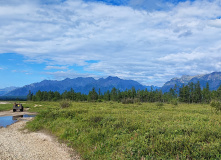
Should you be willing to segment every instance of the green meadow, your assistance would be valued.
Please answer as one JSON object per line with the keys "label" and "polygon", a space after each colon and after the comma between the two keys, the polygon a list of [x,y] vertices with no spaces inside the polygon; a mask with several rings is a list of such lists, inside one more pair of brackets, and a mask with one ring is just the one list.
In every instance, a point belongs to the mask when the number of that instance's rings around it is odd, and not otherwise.
{"label": "green meadow", "polygon": [[12,110],[13,104],[0,104],[0,111],[5,111]]}
{"label": "green meadow", "polygon": [[81,155],[82,159],[100,160],[113,159],[135,159],[139,160],[150,159],[221,159],[221,114],[217,112],[208,104],[180,104],[175,106],[171,104],[152,103],[125,104],[114,102],[72,102],[70,107],[65,108],[61,108],[58,102],[30,102],[25,106],[30,108],[30,111],[35,111],[39,113],[33,121],[27,123],[27,128],[33,131],[46,130],[55,135],[62,141],[66,143],[77,151]]}

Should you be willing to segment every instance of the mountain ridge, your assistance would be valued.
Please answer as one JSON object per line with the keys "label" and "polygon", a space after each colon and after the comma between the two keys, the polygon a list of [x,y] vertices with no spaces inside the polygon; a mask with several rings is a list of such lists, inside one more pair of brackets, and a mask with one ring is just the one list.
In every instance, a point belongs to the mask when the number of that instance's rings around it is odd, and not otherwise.
{"label": "mountain ridge", "polygon": [[13,90],[17,89],[19,87],[10,86],[12,87],[8,87],[0,89],[0,96],[4,95],[8,93]]}
{"label": "mountain ridge", "polygon": [[[105,79],[101,78],[97,80],[91,77],[85,77],[87,78],[80,77],[73,79],[67,78],[63,80],[59,81],[55,80],[44,80],[40,82],[29,84],[31,85],[26,85],[22,87],[16,89],[4,95],[5,96],[25,96],[29,93],[29,89],[32,93],[36,94],[35,93],[40,90],[43,91],[57,91],[61,93],[63,93],[66,89],[68,92],[71,88],[76,92],[80,92],[83,94],[88,94],[90,90],[91,91],[93,87],[98,91],[100,89],[101,93],[103,93],[107,91],[107,90],[112,91],[110,90],[114,87],[120,90],[121,91],[123,91],[127,89],[132,89],[130,88],[135,87],[138,91],[138,89],[142,90],[146,89],[150,90],[151,86],[145,86],[133,80],[124,80],[117,77],[112,77],[110,76]],[[152,85],[153,89],[158,89],[158,87],[153,86]]]}
{"label": "mountain ridge", "polygon": [[18,88],[13,88],[0,89],[0,96],[25,96],[28,94],[29,90],[33,93],[35,94],[38,90],[45,91],[57,91],[61,93],[63,93],[66,89],[68,92],[71,88],[76,92],[80,92],[84,94],[88,94],[92,89],[94,86],[97,92],[100,88],[101,93],[103,93],[107,91],[107,90],[112,91],[110,90],[114,87],[120,90],[121,91],[125,91],[126,89],[130,89],[134,86],[136,90],[151,90],[151,87],[155,90],[157,89],[161,89],[163,93],[168,92],[169,92],[170,88],[173,88],[176,84],[178,88],[182,87],[182,85],[186,85],[192,82],[196,84],[198,80],[201,84],[201,88],[205,87],[207,82],[209,83],[210,89],[211,90],[217,90],[218,88],[221,84],[221,72],[213,72],[208,74],[203,74],[194,76],[184,75],[179,78],[176,77],[171,79],[171,80],[166,82],[162,87],[152,86],[145,86],[136,81],[132,80],[126,80],[115,77],[110,76],[106,78],[102,78],[95,80],[94,78],[90,77],[85,77],[87,78],[80,77],[72,79],[68,78],[65,79],[60,81],[56,80],[44,80],[40,82],[34,83]]}
{"label": "mountain ridge", "polygon": [[170,88],[173,88],[175,84],[176,84],[178,88],[181,87],[183,86],[181,85],[186,85],[192,82],[195,83],[200,82],[201,88],[206,87],[206,83],[208,82],[210,87],[210,90],[217,90],[218,88],[221,84],[221,72],[214,72],[207,74],[203,74],[194,76],[184,75],[180,77],[182,78],[173,78],[169,81],[164,84],[161,88],[162,92],[169,92]]}

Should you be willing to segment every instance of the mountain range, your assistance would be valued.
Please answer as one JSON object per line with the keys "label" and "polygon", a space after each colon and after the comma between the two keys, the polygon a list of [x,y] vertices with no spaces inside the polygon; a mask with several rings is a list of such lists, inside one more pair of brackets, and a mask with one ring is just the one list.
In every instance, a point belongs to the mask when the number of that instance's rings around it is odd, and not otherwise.
{"label": "mountain range", "polygon": [[[63,93],[66,89],[68,92],[71,88],[76,92],[80,92],[84,94],[88,94],[92,89],[94,86],[97,91],[100,89],[101,93],[103,93],[107,91],[107,90],[112,91],[110,90],[114,87],[120,90],[121,91],[125,91],[126,89],[130,89],[134,86],[138,91],[138,89],[143,90],[147,88],[149,91],[151,88],[151,86],[145,86],[135,81],[131,80],[124,80],[117,77],[112,77],[110,76],[105,79],[103,78],[96,80],[95,79],[90,77],[88,78],[83,78],[81,77],[73,79],[67,78],[61,81],[53,80],[45,80],[38,83],[34,83],[20,88],[15,89],[3,95],[6,96],[25,96],[29,93],[29,89],[32,93],[36,94],[35,93],[40,90],[43,91],[57,91],[61,93]],[[153,89],[158,89],[160,88],[156,87],[152,86]]]}
{"label": "mountain range", "polygon": [[186,85],[191,82],[196,83],[198,80],[200,83],[202,88],[205,87],[207,82],[209,83],[210,89],[211,90],[217,90],[218,88],[221,84],[221,72],[213,72],[213,73],[201,75],[191,76],[185,75],[180,78],[174,78],[167,82],[161,87],[151,86],[145,86],[135,81],[131,80],[124,80],[117,77],[107,77],[106,79],[102,78],[95,80],[96,79],[90,77],[86,78],[81,77],[73,79],[67,78],[61,81],[53,80],[46,80],[28,85],[19,88],[13,87],[6,88],[4,89],[0,89],[0,96],[25,96],[29,93],[29,89],[34,95],[38,90],[45,91],[57,91],[61,93],[63,93],[66,89],[68,92],[71,88],[76,92],[80,92],[84,94],[88,94],[92,89],[94,86],[97,91],[100,89],[101,93],[103,93],[107,91],[107,90],[112,91],[110,90],[114,87],[120,90],[121,91],[125,91],[126,89],[130,89],[134,87],[138,90],[143,90],[148,89],[146,90],[151,90],[151,88],[154,90],[158,89],[158,90],[162,89],[162,92],[167,92],[172,88],[173,88],[175,84],[179,87],[183,86],[181,85]]}
{"label": "mountain range", "polygon": [[170,88],[173,88],[175,84],[179,87],[183,86],[181,85],[186,85],[192,82],[195,83],[200,82],[201,88],[206,87],[207,81],[209,84],[210,90],[217,90],[221,84],[221,72],[213,72],[213,73],[201,75],[191,76],[183,76],[180,78],[174,78],[164,84],[161,88],[162,91],[165,92],[169,92]]}

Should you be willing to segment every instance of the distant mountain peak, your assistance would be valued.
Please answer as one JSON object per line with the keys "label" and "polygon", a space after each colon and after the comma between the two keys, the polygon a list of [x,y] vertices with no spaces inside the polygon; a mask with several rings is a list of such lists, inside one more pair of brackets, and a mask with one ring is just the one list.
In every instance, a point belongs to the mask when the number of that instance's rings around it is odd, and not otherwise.
{"label": "distant mountain peak", "polygon": [[105,79],[108,80],[122,80],[120,78],[111,76],[109,76]]}
{"label": "distant mountain peak", "polygon": [[180,80],[182,83],[186,83],[186,82],[191,80],[194,76],[184,75],[180,78]]}
{"label": "distant mountain peak", "polygon": [[181,85],[186,85],[191,82],[196,83],[199,81],[201,85],[202,88],[205,87],[207,82],[209,83],[210,89],[210,90],[214,90],[218,89],[218,88],[221,84],[221,72],[213,72],[209,74],[202,74],[194,76],[183,75],[181,78],[174,78],[169,81],[165,83],[161,89],[164,92],[169,92],[170,88],[173,88],[175,84],[179,87],[183,86]]}

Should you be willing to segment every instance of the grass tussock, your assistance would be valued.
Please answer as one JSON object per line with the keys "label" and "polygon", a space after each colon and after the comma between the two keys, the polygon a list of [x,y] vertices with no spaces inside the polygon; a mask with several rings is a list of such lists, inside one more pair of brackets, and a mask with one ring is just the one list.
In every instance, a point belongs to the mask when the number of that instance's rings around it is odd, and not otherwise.
{"label": "grass tussock", "polygon": [[177,107],[174,107],[174,104],[166,104],[142,103],[142,105],[136,104],[126,104],[110,102],[90,103],[80,103],[74,102],[69,108],[60,108],[59,104],[53,103],[43,104],[42,108],[31,108],[33,111],[38,109],[39,113],[34,120],[28,123],[27,127],[32,130],[46,129],[50,131],[66,142],[80,153],[83,159],[97,160],[98,159],[138,159],[136,160],[145,159],[221,159],[221,118],[220,114],[215,114],[211,110],[210,105],[192,104],[181,104]]}
{"label": "grass tussock", "polygon": [[62,100],[60,103],[60,107],[63,108],[67,108],[71,106],[71,101],[69,100]]}

